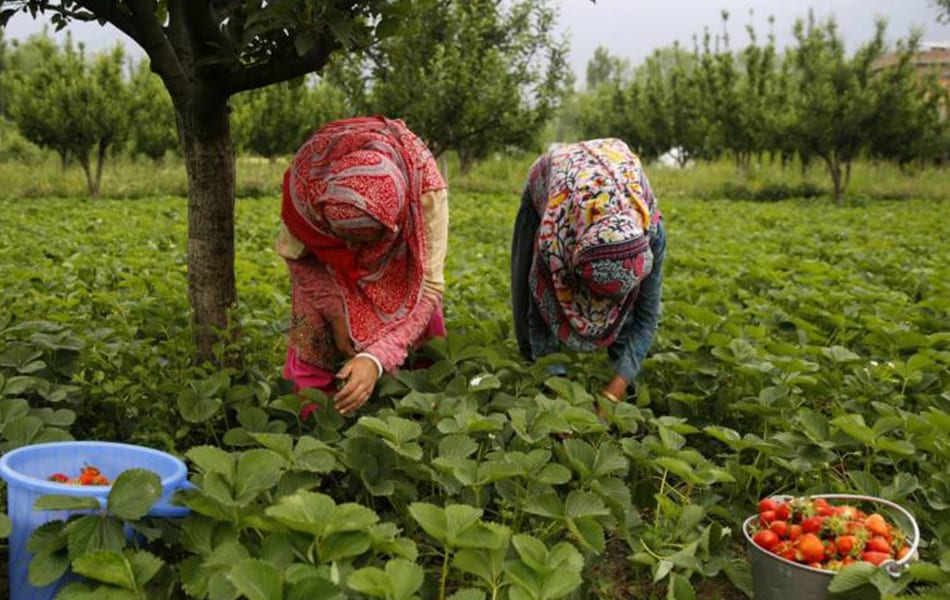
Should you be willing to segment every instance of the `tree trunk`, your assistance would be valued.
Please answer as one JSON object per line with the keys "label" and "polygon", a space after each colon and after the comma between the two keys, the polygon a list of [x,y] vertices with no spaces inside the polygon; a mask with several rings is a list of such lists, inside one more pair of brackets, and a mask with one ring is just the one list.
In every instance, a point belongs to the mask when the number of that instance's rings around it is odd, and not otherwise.
{"label": "tree trunk", "polygon": [[833,197],[836,204],[841,204],[842,196],[842,178],[841,167],[836,158],[828,158],[826,161],[833,183]]}
{"label": "tree trunk", "polygon": [[78,155],[78,160],[85,175],[87,183],[87,190],[92,197],[98,197],[99,193],[92,171],[89,154],[88,150],[84,150]]}
{"label": "tree trunk", "polygon": [[460,166],[460,174],[464,175],[469,173],[474,166],[475,162],[475,158],[472,154],[463,151],[459,151]]}
{"label": "tree trunk", "polygon": [[94,184],[95,188],[94,196],[99,196],[101,191],[101,181],[104,164],[109,143],[106,141],[100,140],[98,148],[96,171]]}
{"label": "tree trunk", "polygon": [[214,98],[203,102],[193,101],[186,110],[177,114],[188,180],[188,282],[194,340],[198,359],[215,362],[214,347],[220,332],[229,330],[228,313],[237,301],[234,268],[235,162],[226,98]]}

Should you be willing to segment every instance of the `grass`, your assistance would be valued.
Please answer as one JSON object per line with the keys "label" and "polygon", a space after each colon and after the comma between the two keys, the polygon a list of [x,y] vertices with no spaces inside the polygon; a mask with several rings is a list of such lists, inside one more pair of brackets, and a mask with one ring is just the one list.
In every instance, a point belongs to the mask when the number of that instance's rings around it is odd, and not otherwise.
{"label": "grass", "polygon": [[[790,198],[829,199],[831,194],[830,180],[822,165],[816,162],[804,171],[797,162],[783,168],[778,162],[767,159],[741,174],[732,161],[702,162],[683,170],[650,163],[647,168],[651,182],[661,202],[680,198],[750,200],[772,201]],[[919,199],[932,200],[950,199],[950,169],[934,167],[903,170],[892,164],[860,161],[854,165],[847,197],[849,202],[859,204],[870,201]],[[81,198],[88,196],[84,174],[76,163],[63,170],[55,154],[41,152],[27,161],[0,161],[0,198],[13,199],[42,197]],[[187,195],[187,181],[183,161],[173,156],[161,164],[119,157],[107,162],[103,175],[102,196],[119,199]],[[535,154],[494,155],[480,163],[469,173],[460,173],[457,157],[453,155],[440,156],[439,164],[452,191],[519,194]],[[241,198],[277,195],[290,157],[274,161],[241,155],[237,160],[237,197]]]}

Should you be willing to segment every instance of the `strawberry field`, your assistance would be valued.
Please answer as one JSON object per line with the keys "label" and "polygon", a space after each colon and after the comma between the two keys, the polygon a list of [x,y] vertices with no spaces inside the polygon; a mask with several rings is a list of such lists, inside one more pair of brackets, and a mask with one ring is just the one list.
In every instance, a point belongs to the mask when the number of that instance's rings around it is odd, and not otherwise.
{"label": "strawberry field", "polygon": [[[37,442],[67,439],[122,441],[157,448],[186,458],[195,488],[182,495],[192,514],[184,519],[149,519],[136,503],[154,502],[142,472],[116,482],[108,506],[95,514],[46,526],[30,542],[36,584],[57,580],[68,568],[84,576],[61,593],[64,598],[382,598],[390,599],[745,598],[752,590],[740,525],[764,496],[853,492],[887,499],[908,508],[921,527],[920,560],[895,581],[867,564],[842,571],[838,590],[870,585],[884,597],[946,598],[950,593],[950,224],[940,199],[870,200],[833,207],[826,197],[776,202],[701,200],[655,177],[669,233],[663,320],[635,397],[617,407],[592,396],[610,376],[605,355],[564,354],[547,359],[568,365],[566,378],[547,377],[544,361],[528,365],[516,350],[509,313],[508,250],[521,177],[517,174],[452,188],[446,303],[447,338],[425,348],[433,366],[384,378],[372,402],[351,418],[323,409],[304,422],[297,415],[304,402],[327,403],[318,393],[300,399],[280,380],[290,289],[283,263],[272,250],[278,215],[277,196],[237,201],[237,277],[240,302],[232,317],[239,343],[217,349],[228,370],[193,363],[186,289],[186,200],[176,196],[129,200],[0,199],[0,441],[3,451]],[[46,508],[78,507],[77,500],[52,498]],[[142,533],[132,543],[121,532],[126,522]],[[0,534],[12,525],[0,516]]]}

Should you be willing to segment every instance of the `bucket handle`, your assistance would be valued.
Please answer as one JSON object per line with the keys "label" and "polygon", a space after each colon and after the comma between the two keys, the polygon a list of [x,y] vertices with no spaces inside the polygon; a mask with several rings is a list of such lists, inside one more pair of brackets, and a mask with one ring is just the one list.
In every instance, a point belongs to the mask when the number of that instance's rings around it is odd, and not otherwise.
{"label": "bucket handle", "polygon": [[[870,496],[850,494],[821,494],[807,497],[812,498],[822,498],[826,499],[855,501],[882,504],[900,513],[910,524],[913,536],[909,552],[901,560],[887,559],[880,564],[888,574],[895,578],[899,577],[916,555],[920,539],[919,526],[911,513],[901,506],[886,499]],[[778,495],[770,497],[776,501],[787,502],[796,496],[785,495]]]}

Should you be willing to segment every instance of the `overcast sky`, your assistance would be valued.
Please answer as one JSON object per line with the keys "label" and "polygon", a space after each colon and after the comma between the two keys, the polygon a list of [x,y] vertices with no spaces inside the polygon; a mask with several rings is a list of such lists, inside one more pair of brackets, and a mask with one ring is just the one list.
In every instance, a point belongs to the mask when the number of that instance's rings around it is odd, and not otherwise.
{"label": "overcast sky", "polygon": [[[763,40],[769,29],[768,16],[775,16],[774,31],[779,47],[793,43],[792,28],[796,19],[806,17],[811,6],[820,20],[834,15],[849,50],[853,50],[872,36],[876,16],[888,19],[887,35],[890,42],[907,36],[914,27],[921,30],[924,41],[950,42],[950,26],[937,23],[937,11],[932,0],[606,0],[553,0],[560,8],[560,28],[567,36],[571,45],[570,61],[582,87],[587,63],[598,46],[605,46],[611,55],[630,59],[635,66],[656,48],[670,46],[676,41],[691,49],[693,35],[701,36],[706,26],[714,33],[721,32],[720,12],[725,9],[730,13],[729,30],[733,47],[742,47],[747,41],[745,25],[751,22]],[[117,40],[131,41],[109,25],[102,27],[96,24],[75,24],[70,26],[75,40],[85,42],[89,50],[96,51],[113,46]],[[6,39],[21,39],[42,30],[44,21],[34,21],[27,15],[17,15],[11,21],[5,33]],[[133,46],[135,56],[142,56],[142,52]]]}

